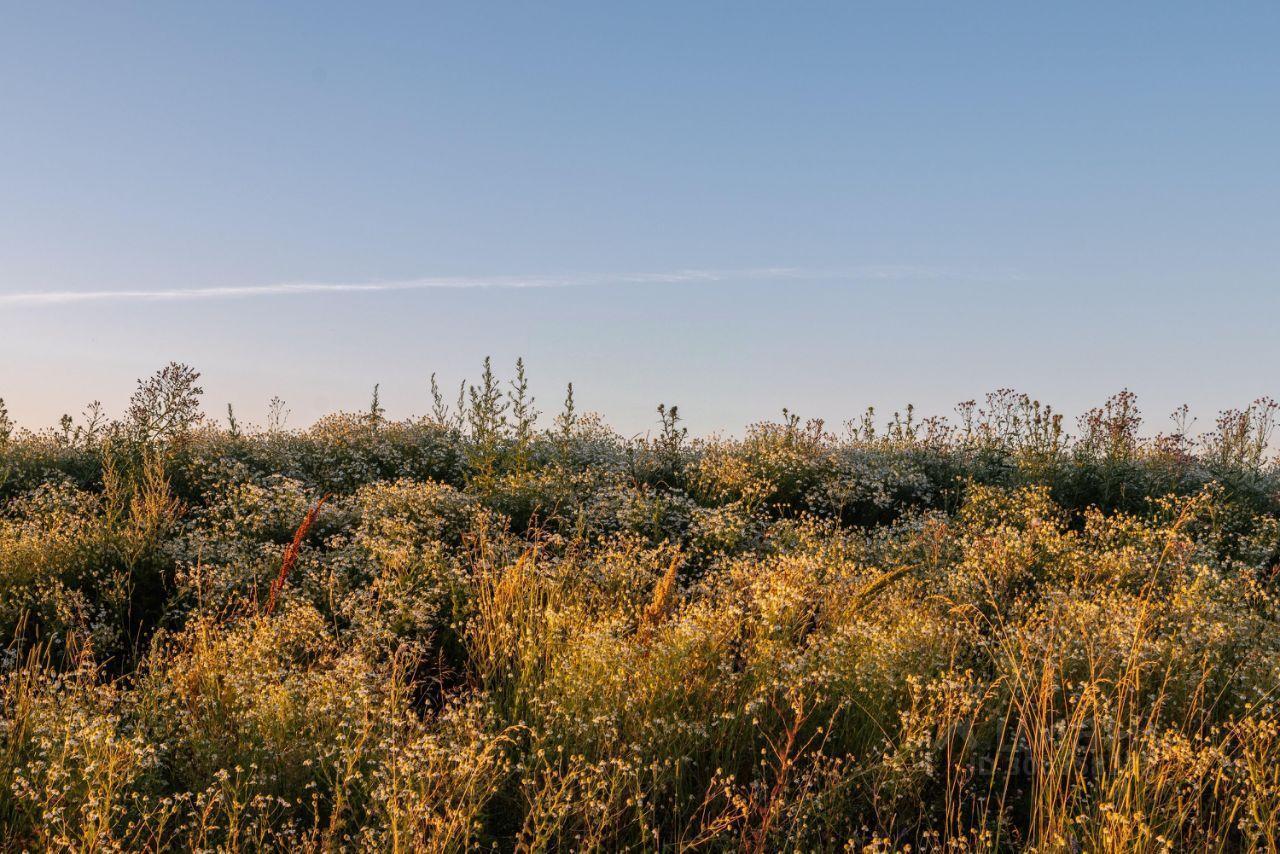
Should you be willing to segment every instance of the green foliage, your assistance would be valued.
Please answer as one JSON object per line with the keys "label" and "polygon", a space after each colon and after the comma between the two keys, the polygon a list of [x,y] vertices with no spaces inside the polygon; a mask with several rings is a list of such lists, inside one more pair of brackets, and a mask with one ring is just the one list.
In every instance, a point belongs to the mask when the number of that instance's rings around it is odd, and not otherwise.
{"label": "green foliage", "polygon": [[183,435],[191,429],[202,419],[199,404],[203,389],[196,385],[201,374],[188,366],[174,362],[147,379],[138,381],[138,387],[130,400],[127,418],[131,428],[140,441],[147,443],[170,441]]}
{"label": "green foliage", "polygon": [[[676,407],[660,407],[654,433],[627,440],[577,408],[570,385],[562,414],[543,430],[522,361],[508,383],[486,361],[481,378],[447,404],[433,376],[429,418],[389,419],[375,389],[369,408],[291,430],[278,400],[263,430],[229,417],[226,430],[201,420],[196,372],[174,364],[138,386],[125,421],[108,423],[98,406],[41,434],[16,429],[0,406],[0,629],[13,641],[0,666],[0,834],[4,850],[511,850],[1208,851],[1275,850],[1280,841],[1280,597],[1280,471],[1269,456],[1277,405],[1265,399],[1222,416],[1209,434],[1193,439],[1184,410],[1170,435],[1146,438],[1136,399],[1126,391],[1085,415],[1074,438],[1053,409],[1007,389],[960,407],[956,425],[903,410],[881,424],[872,410],[840,435],[788,412],[735,438],[690,439]],[[267,614],[266,596],[297,539],[277,609]],[[326,492],[312,526],[298,527]]]}

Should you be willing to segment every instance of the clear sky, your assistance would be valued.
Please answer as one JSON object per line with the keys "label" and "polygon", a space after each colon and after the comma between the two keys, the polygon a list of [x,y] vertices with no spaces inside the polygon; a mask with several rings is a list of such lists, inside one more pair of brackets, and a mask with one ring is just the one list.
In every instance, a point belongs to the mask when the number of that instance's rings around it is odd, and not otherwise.
{"label": "clear sky", "polygon": [[208,408],[262,422],[271,395],[285,397],[298,424],[337,408],[362,408],[375,381],[391,416],[426,411],[431,371],[451,387],[490,354],[501,367],[525,355],[542,408],[554,409],[570,379],[580,402],[628,432],[647,428],[657,402],[679,403],[693,431],[734,430],[786,407],[838,423],[872,404],[948,413],[955,402],[1011,385],[1075,413],[1127,385],[1159,430],[1175,404],[1189,402],[1207,427],[1215,411],[1280,389],[1280,3],[673,3],[223,4],[8,3],[0,7],[0,394],[21,423],[42,426],[98,397],[117,414],[137,378],[176,358],[203,370]]}

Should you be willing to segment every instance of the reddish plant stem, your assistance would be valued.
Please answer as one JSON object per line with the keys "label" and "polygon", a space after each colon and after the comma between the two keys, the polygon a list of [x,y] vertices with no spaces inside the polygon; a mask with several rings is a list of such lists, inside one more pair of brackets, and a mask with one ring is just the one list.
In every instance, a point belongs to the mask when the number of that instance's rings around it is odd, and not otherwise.
{"label": "reddish plant stem", "polygon": [[274,612],[278,598],[287,579],[289,573],[296,561],[303,541],[315,521],[322,506],[331,495],[327,492],[312,506],[297,529],[291,542],[285,551],[279,572],[272,584],[265,612],[269,616]]}

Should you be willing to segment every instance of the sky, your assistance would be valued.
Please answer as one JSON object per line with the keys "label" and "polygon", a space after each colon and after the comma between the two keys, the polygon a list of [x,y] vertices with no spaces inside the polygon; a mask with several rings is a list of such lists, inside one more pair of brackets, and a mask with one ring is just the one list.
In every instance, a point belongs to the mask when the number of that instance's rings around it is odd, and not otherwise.
{"label": "sky", "polygon": [[578,402],[629,435],[655,426],[657,403],[678,404],[691,431],[735,433],[786,408],[838,424],[871,405],[947,414],[957,402],[1010,386],[1075,414],[1126,387],[1136,392],[1153,432],[1185,401],[1207,429],[1216,411],[1280,392],[1280,3],[675,3],[261,4],[0,4],[0,395],[19,424],[42,427],[96,399],[119,415],[137,379],[176,359],[202,370],[207,410],[263,423],[271,396],[286,400],[296,427],[337,409],[364,409],[375,382],[390,416],[427,412],[432,372],[449,388],[476,375],[486,354],[502,372],[523,355],[540,408],[554,413],[570,380]]}

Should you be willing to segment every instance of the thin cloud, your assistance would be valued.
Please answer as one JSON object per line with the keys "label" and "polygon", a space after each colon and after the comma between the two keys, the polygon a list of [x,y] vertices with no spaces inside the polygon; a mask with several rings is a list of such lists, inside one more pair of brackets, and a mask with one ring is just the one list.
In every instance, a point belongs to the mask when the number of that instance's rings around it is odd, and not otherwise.
{"label": "thin cloud", "polygon": [[840,270],[811,270],[789,267],[711,270],[688,269],[675,271],[556,276],[436,277],[394,281],[341,283],[303,282],[240,286],[177,288],[154,290],[102,290],[33,292],[0,294],[0,306],[49,306],[107,302],[163,302],[241,299],[261,297],[432,290],[437,289],[521,289],[582,287],[635,284],[711,283],[739,280],[886,280],[966,278],[970,276],[928,268],[893,266],[880,266]]}

